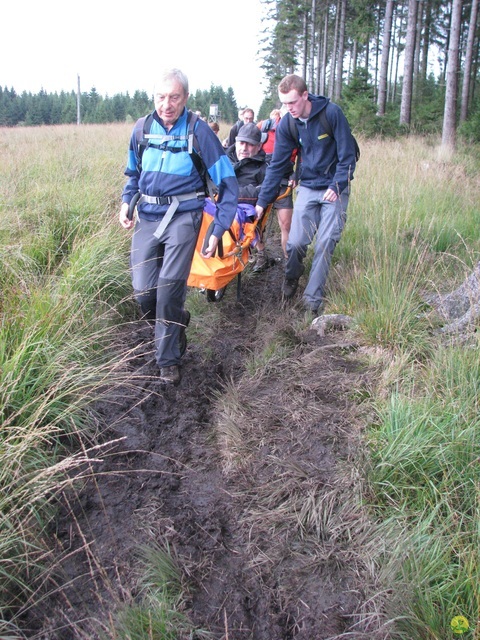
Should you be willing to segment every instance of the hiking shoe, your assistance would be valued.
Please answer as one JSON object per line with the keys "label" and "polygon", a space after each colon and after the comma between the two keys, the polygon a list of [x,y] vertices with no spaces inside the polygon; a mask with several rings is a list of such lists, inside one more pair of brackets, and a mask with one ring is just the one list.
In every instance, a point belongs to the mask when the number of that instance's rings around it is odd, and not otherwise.
{"label": "hiking shoe", "polygon": [[252,269],[253,273],[259,273],[265,271],[270,265],[269,259],[266,254],[265,252],[258,252],[255,264]]}
{"label": "hiking shoe", "polygon": [[283,296],[286,300],[292,298],[295,294],[298,287],[299,280],[294,278],[285,278],[282,289]]}
{"label": "hiking shoe", "polygon": [[187,344],[186,329],[189,325],[191,316],[189,312],[186,310],[184,311],[185,319],[183,323],[180,328],[179,341],[179,348],[181,358],[185,353],[187,348]]}
{"label": "hiking shoe", "polygon": [[173,366],[160,367],[160,375],[159,377],[162,382],[173,385],[178,385],[181,379],[180,371],[180,367],[177,365],[171,365]]}

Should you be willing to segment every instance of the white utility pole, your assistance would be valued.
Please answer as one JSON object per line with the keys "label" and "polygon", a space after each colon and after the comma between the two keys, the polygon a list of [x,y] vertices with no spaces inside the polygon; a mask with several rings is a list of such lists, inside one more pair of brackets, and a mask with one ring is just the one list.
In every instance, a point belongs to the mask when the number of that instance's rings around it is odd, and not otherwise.
{"label": "white utility pole", "polygon": [[80,91],[80,77],[77,73],[77,125],[78,125],[82,124],[81,123],[80,99],[81,94]]}

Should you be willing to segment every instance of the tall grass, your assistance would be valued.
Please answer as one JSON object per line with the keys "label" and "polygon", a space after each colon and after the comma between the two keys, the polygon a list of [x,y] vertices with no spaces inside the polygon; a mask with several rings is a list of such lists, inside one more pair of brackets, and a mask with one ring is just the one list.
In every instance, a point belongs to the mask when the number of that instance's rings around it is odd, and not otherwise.
{"label": "tall grass", "polygon": [[[448,291],[461,283],[470,265],[477,263],[480,247],[478,225],[480,190],[477,161],[466,155],[446,163],[428,141],[413,137],[395,141],[363,141],[344,234],[336,250],[329,283],[327,310],[354,315],[358,337],[379,374],[372,391],[374,417],[365,437],[370,448],[365,497],[377,530],[396,530],[395,542],[385,547],[380,574],[382,592],[393,594],[385,600],[385,630],[397,639],[450,638],[450,619],[463,614],[479,636],[479,443],[478,392],[480,383],[477,344],[446,343],[436,329],[439,322],[423,302],[425,290]],[[129,236],[120,230],[116,221],[131,125],[95,126],[0,130],[0,151],[9,160],[0,167],[0,288],[0,497],[0,619],[11,619],[36,589],[36,580],[50,561],[41,536],[52,514],[51,498],[66,479],[65,472],[81,461],[65,445],[88,434],[91,404],[111,384],[121,380],[122,368],[115,353],[111,354],[112,326],[122,321],[129,306],[130,286],[127,270]],[[164,556],[157,550],[147,563],[158,568],[138,609],[127,608],[112,632],[114,637],[169,637],[175,613],[164,628],[163,607],[155,608],[151,594],[160,598],[165,574]],[[248,364],[253,375],[276,371],[291,339],[289,334],[278,348],[264,343]],[[234,455],[241,443],[226,414],[223,443]],[[202,298],[192,293],[192,308],[202,314]]]}
{"label": "tall grass", "polygon": [[[393,594],[387,604],[388,627],[393,638],[442,639],[452,636],[451,619],[458,614],[467,617],[474,638],[480,631],[479,493],[480,425],[478,401],[480,378],[477,340],[446,342],[437,330],[439,321],[423,302],[425,291],[448,292],[460,284],[478,259],[480,244],[478,225],[480,186],[474,172],[459,162],[444,162],[437,157],[435,147],[413,138],[396,143],[367,142],[353,187],[348,225],[335,257],[334,276],[329,299],[332,307],[355,316],[360,331],[376,360],[380,354],[383,370],[375,398],[376,419],[369,431],[370,461],[366,476],[372,512],[387,528],[393,525],[398,534],[385,555],[382,574]],[[384,374],[396,362],[394,378]],[[390,386],[380,388],[387,378]]]}
{"label": "tall grass", "polygon": [[[131,125],[0,130],[0,148],[10,161],[0,169],[1,198],[0,233],[0,254],[2,258],[0,320],[0,634],[13,632],[17,613],[43,594],[39,588],[55,561],[45,544],[47,527],[54,514],[54,499],[75,477],[75,469],[87,461],[96,423],[92,404],[107,397],[112,386],[121,385],[125,391],[129,383],[125,361],[130,354],[116,352],[112,328],[125,321],[132,312],[128,258],[130,235],[120,230],[117,219]],[[168,556],[157,548],[145,553],[148,563],[144,578],[155,580],[142,587],[146,594],[143,604],[124,608],[110,631],[113,638],[177,637],[177,630],[187,626],[186,618],[176,610],[181,606],[176,571]]]}
{"label": "tall grass", "polygon": [[480,614],[480,570],[478,552],[480,542],[478,524],[479,520],[480,474],[478,463],[480,451],[477,389],[479,382],[478,358],[472,349],[448,348],[439,350],[431,359],[423,393],[395,394],[390,399],[389,406],[378,406],[380,424],[372,433],[372,454],[369,478],[377,503],[376,509],[394,518],[404,527],[405,535],[399,538],[390,552],[389,564],[395,565],[393,584],[404,585],[409,596],[405,599],[402,589],[392,597],[391,615],[399,618],[397,626],[402,638],[449,638],[451,619],[456,615],[464,615],[474,627]]}
{"label": "tall grass", "polygon": [[0,547],[2,551],[0,567],[0,618],[11,617],[36,589],[36,581],[46,566],[48,551],[42,544],[43,532],[52,514],[51,501],[66,479],[66,472],[82,461],[67,449],[65,435],[76,436],[90,428],[90,405],[121,373],[117,356],[110,355],[111,325],[122,320],[122,302],[130,293],[126,263],[127,245],[112,223],[121,187],[122,159],[119,153],[123,136],[118,129],[98,127],[87,128],[59,127],[0,132],[0,143],[9,163],[1,168],[2,202],[1,223],[2,253],[0,324],[0,413],[2,424],[0,435]]}
{"label": "tall grass", "polygon": [[404,239],[398,227],[391,235],[380,232],[357,248],[353,263],[355,271],[353,279],[348,277],[338,303],[333,295],[332,302],[354,314],[365,339],[370,343],[403,351],[409,349],[417,355],[428,349],[428,324],[425,316],[422,312],[424,307],[420,294],[420,286],[430,274],[427,259],[427,249],[417,239],[417,233],[413,238]]}

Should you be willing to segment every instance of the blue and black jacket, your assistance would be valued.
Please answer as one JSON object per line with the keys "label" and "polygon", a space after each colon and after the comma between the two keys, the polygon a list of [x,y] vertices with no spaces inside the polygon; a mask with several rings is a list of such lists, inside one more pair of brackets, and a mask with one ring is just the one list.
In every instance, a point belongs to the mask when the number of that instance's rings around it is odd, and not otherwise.
{"label": "blue and black jacket", "polygon": [[[275,147],[258,199],[258,204],[264,208],[275,199],[280,183],[288,168],[293,150],[300,146],[301,160],[299,179],[304,187],[317,190],[325,190],[329,188],[339,194],[347,188],[352,179],[356,164],[356,154],[355,143],[347,120],[340,107],[325,97],[308,94],[308,98],[312,104],[311,112],[306,123],[298,119],[294,119],[298,135],[297,139],[293,136],[289,124],[290,114],[283,116],[276,128]],[[318,114],[324,109],[330,126],[333,137],[326,132]]]}
{"label": "blue and black jacket", "polygon": [[[144,195],[161,198],[205,191],[205,185],[191,158],[187,149],[170,153],[169,148],[185,148],[185,138],[188,134],[187,109],[185,108],[182,114],[169,131],[164,128],[158,114],[154,110],[149,133],[182,138],[170,140],[160,148],[148,145],[143,152],[141,159],[141,170],[136,129],[134,128],[130,141],[127,167],[124,174],[129,177],[122,194],[122,201],[129,203],[138,191]],[[212,131],[206,122],[199,120],[195,123],[195,136],[202,160],[211,178],[218,189],[218,194],[213,235],[220,238],[231,225],[235,215],[238,199],[238,184],[232,167],[218,138]],[[139,217],[157,221],[162,218],[169,205],[143,202],[137,206]],[[179,203],[175,216],[188,211],[204,210],[204,199],[193,198]]]}

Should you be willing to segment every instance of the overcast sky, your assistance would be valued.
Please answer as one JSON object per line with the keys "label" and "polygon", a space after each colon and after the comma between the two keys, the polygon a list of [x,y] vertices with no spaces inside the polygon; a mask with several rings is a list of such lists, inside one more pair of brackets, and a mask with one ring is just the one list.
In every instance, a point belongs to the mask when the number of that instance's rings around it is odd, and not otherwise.
{"label": "overcast sky", "polygon": [[67,0],[9,0],[3,4],[1,14],[3,27],[0,39],[0,87],[14,88],[18,94],[25,90],[36,94],[43,88],[47,93],[76,90],[78,74],[82,92],[89,92],[93,86],[102,96],[144,90],[150,95],[153,91],[156,70],[173,67],[181,68],[189,78],[191,93],[210,88],[210,84],[233,88],[238,106],[251,106],[257,115],[263,97],[264,79],[257,53],[260,48],[263,8],[259,0],[209,0],[145,1],[127,4],[111,0],[81,0],[77,3]]}

